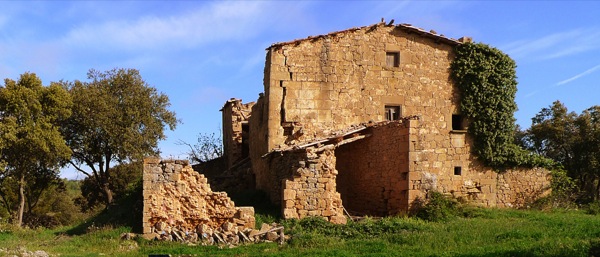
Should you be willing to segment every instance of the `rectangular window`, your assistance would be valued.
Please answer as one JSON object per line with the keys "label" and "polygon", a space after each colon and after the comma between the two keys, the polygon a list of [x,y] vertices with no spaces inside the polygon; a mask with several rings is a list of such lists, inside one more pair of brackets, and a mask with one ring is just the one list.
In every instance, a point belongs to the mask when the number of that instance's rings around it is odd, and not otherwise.
{"label": "rectangular window", "polygon": [[396,106],[386,105],[385,108],[385,112],[386,120],[391,121],[395,120],[399,120],[399,119],[401,115],[401,110],[400,106]]}
{"label": "rectangular window", "polygon": [[400,53],[398,52],[386,52],[386,65],[389,67],[399,67],[400,63]]}
{"label": "rectangular window", "polygon": [[453,114],[452,117],[452,130],[466,130],[465,120],[464,119],[462,115],[458,114]]}
{"label": "rectangular window", "polygon": [[462,168],[459,166],[455,167],[454,168],[454,175],[460,176],[462,173]]}

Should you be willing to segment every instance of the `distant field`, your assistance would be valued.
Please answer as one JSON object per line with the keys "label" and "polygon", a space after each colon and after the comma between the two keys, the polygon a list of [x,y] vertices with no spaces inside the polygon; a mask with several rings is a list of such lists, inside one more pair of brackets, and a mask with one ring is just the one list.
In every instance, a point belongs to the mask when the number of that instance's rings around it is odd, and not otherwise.
{"label": "distant field", "polygon": [[351,223],[345,226],[337,226],[314,219],[299,221],[285,221],[287,234],[292,235],[292,239],[282,247],[274,243],[269,243],[241,246],[231,249],[222,249],[212,246],[191,246],[174,243],[139,240],[124,241],[119,239],[120,234],[130,230],[126,227],[98,230],[80,235],[68,235],[69,228],[61,228],[53,230],[26,230],[10,232],[6,230],[0,233],[0,257],[11,251],[29,251],[44,250],[52,256],[147,256],[151,254],[166,254],[188,256],[588,256],[593,255],[600,256],[600,216],[587,214],[581,211],[555,211],[551,212],[483,209],[473,209],[464,217],[454,218],[446,222],[429,222],[412,218],[390,218]]}

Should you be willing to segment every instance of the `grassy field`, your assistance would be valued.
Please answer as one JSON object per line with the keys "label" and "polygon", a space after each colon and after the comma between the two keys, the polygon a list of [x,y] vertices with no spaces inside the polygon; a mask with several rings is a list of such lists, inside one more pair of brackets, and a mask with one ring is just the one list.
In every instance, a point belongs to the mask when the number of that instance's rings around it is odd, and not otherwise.
{"label": "grassy field", "polygon": [[9,251],[28,251],[43,250],[54,256],[147,256],[151,254],[170,254],[174,256],[383,256],[581,256],[600,255],[600,216],[587,214],[582,211],[554,211],[550,212],[517,210],[473,209],[460,216],[444,222],[429,222],[414,218],[400,217],[352,222],[345,226],[333,225],[318,219],[285,222],[287,234],[292,235],[292,239],[282,246],[274,243],[267,243],[220,249],[215,246],[192,246],[175,243],[138,240],[119,240],[119,234],[131,230],[127,227],[97,229],[80,235],[70,234],[73,229],[68,227],[51,230],[20,230],[0,232],[0,255]]}

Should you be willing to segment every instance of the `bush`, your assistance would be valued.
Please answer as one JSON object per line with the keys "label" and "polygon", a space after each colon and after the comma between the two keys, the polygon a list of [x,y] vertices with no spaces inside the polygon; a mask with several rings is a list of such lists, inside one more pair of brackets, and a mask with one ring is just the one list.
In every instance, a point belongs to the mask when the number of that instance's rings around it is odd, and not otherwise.
{"label": "bush", "polygon": [[600,202],[596,201],[595,201],[588,204],[585,209],[587,214],[596,215],[600,214]]}
{"label": "bush", "polygon": [[455,199],[445,196],[441,193],[433,191],[428,193],[429,201],[418,209],[416,215],[419,218],[429,221],[446,221],[453,217],[455,217],[459,215],[461,208],[460,203]]}
{"label": "bush", "polygon": [[375,238],[384,235],[393,235],[408,231],[418,231],[423,229],[423,223],[421,222],[405,218],[389,217],[380,219],[366,218],[360,221],[350,221],[345,225],[333,224],[321,217],[308,217],[301,220],[297,220],[293,219],[284,221],[284,226],[288,230],[287,233],[296,236],[301,236],[307,234],[315,234],[344,239],[362,239]]}
{"label": "bush", "polygon": [[589,256],[596,257],[600,257],[600,239],[596,238],[598,239],[594,239],[590,240],[590,243]]}

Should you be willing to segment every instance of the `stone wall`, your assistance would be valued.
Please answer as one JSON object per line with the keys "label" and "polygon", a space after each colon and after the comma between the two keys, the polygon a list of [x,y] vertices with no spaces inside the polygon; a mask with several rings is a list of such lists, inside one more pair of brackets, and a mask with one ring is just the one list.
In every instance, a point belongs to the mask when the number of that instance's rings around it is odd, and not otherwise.
{"label": "stone wall", "polygon": [[[336,169],[336,159],[334,153],[334,146],[330,145],[322,149],[310,148],[296,153],[283,155],[286,161],[278,163],[282,164],[288,163],[292,164],[286,167],[291,167],[292,176],[282,181],[282,207],[283,217],[287,219],[292,218],[301,219],[308,216],[318,216],[326,218],[330,222],[338,224],[345,224],[346,222],[340,194],[336,190],[336,176],[338,173]],[[285,166],[274,166],[285,170]]]}
{"label": "stone wall", "polygon": [[[251,124],[251,129],[262,130],[250,133],[265,135],[258,144],[263,144],[261,156],[278,147],[302,144],[325,136],[333,131],[342,130],[356,124],[385,121],[385,106],[399,106],[399,116],[419,116],[419,121],[411,136],[413,149],[407,158],[424,157],[411,166],[410,173],[426,171],[436,173],[453,169],[456,163],[430,159],[427,155],[443,148],[452,148],[453,141],[462,141],[461,149],[444,151],[460,161],[470,157],[464,134],[452,134],[452,115],[458,113],[459,98],[449,74],[450,64],[453,58],[453,48],[459,41],[441,41],[401,27],[377,24],[372,26],[348,30],[304,40],[274,45],[268,49],[265,70],[265,95],[260,128]],[[259,182],[262,173],[270,173],[268,164],[253,159],[253,166],[259,188],[267,188]],[[388,53],[398,53],[398,66],[389,66],[386,60]],[[398,194],[377,198],[380,199],[399,198]],[[408,197],[410,193],[404,192],[402,197]],[[397,169],[407,170],[406,166]]]}
{"label": "stone wall", "polygon": [[[404,30],[400,27],[378,24],[368,27],[335,33],[310,39],[274,45],[268,49],[267,62],[265,77],[265,90],[268,101],[267,115],[269,120],[268,145],[270,150],[290,141],[290,137],[294,137],[298,143],[319,138],[331,131],[342,130],[352,125],[371,121],[376,122],[385,120],[385,105],[397,105],[401,107],[401,116],[417,115],[432,134],[448,134],[453,115],[458,112],[458,96],[454,89],[449,73],[450,63],[453,57],[453,46],[459,43],[448,44]],[[399,67],[389,67],[386,62],[386,53],[399,53]]]}
{"label": "stone wall", "polygon": [[337,158],[337,169],[339,173],[337,177],[337,190],[341,195],[344,206],[350,213],[358,215],[384,216],[397,214],[408,208],[407,192],[408,186],[407,176],[408,172],[408,153],[409,147],[407,121],[396,121],[373,126],[367,131],[371,136],[355,142],[343,145],[334,151]]}
{"label": "stone wall", "polygon": [[444,133],[439,133],[439,129],[433,129],[420,120],[411,121],[410,131],[409,172],[408,176],[409,184],[409,205],[416,200],[426,198],[428,191],[433,190],[459,198],[463,198],[479,205],[491,207],[496,205],[496,179],[497,173],[490,168],[483,166],[471,153],[471,139],[465,131],[444,129]]}
{"label": "stone wall", "polygon": [[498,174],[497,183],[497,201],[496,205],[499,207],[504,207],[521,208],[525,207],[541,197],[546,196],[550,193],[551,187],[550,183],[551,179],[551,175],[549,171],[541,168],[528,169],[520,168],[522,169],[511,170],[504,172]]}
{"label": "stone wall", "polygon": [[146,158],[144,162],[143,179],[143,195],[144,199],[143,218],[143,233],[153,235],[169,234],[174,230],[184,233],[201,233],[200,230],[208,228],[215,229],[222,227],[255,228],[254,211],[253,207],[236,207],[231,199],[223,192],[213,192],[204,176],[194,171],[187,161],[161,160],[157,158]]}
{"label": "stone wall", "polygon": [[[313,185],[334,186],[325,197],[335,209],[333,216],[324,215],[321,208],[321,216],[338,217],[337,194],[346,206],[353,211],[376,215],[388,215],[409,209],[414,201],[426,198],[429,191],[434,190],[466,199],[483,206],[514,206],[517,197],[527,197],[531,193],[537,194],[548,182],[548,178],[533,171],[521,171],[520,175],[501,175],[482,165],[471,153],[472,139],[468,133],[468,121],[462,118],[459,111],[460,97],[450,76],[450,64],[454,57],[453,48],[462,42],[406,25],[393,26],[380,23],[374,25],[273,45],[267,49],[264,77],[264,92],[253,107],[249,122],[250,156],[256,181],[256,188],[268,192],[273,203],[281,203],[285,217],[301,217],[318,213],[307,199],[297,197],[306,194]],[[372,123],[377,124],[386,121],[386,107],[397,108],[399,116],[418,118],[371,129],[372,137],[332,148],[333,154],[327,158],[304,156],[292,151],[278,152],[278,150],[302,146],[328,137],[332,132],[344,130],[358,124]],[[315,169],[316,174],[330,174],[315,183],[297,172],[306,168],[306,160],[327,166],[336,163],[331,170]],[[534,179],[536,183],[523,182],[527,179]]]}
{"label": "stone wall", "polygon": [[231,168],[236,163],[244,158],[248,157],[249,147],[248,145],[249,131],[248,121],[251,115],[251,110],[254,102],[243,104],[241,99],[232,98],[226,102],[224,106],[221,110],[223,118],[223,147],[227,168]]}

